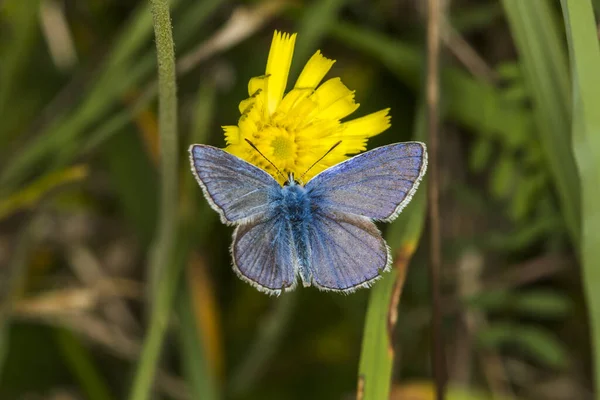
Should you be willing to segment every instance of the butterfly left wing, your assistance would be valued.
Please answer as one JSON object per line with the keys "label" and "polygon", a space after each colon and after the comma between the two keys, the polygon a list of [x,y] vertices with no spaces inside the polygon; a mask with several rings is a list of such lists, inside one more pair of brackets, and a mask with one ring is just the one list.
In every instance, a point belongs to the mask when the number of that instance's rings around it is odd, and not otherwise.
{"label": "butterfly left wing", "polygon": [[320,207],[331,212],[343,212],[388,222],[393,220],[410,201],[420,182],[425,173],[427,165],[427,154],[425,144],[420,142],[407,142],[383,146],[356,156],[325,170],[317,175],[307,183],[306,187],[314,201],[318,202]]}
{"label": "butterfly left wing", "polygon": [[192,171],[195,176],[212,208],[220,214],[222,223],[236,224],[261,218],[268,210],[270,193],[280,189],[280,185],[268,173],[245,161],[220,149],[205,145],[193,145],[189,148]]}
{"label": "butterfly left wing", "polygon": [[234,265],[234,269],[238,276],[259,290],[269,294],[279,295],[283,291],[292,290],[296,285],[297,268],[295,262],[296,258],[294,251],[290,227],[283,215],[273,215],[267,219],[243,224],[237,227],[234,233],[231,249]]}
{"label": "butterfly left wing", "polygon": [[351,292],[361,287],[368,287],[379,278],[382,272],[389,270],[391,259],[389,249],[374,223],[369,218],[342,213],[324,213],[318,209],[313,216],[312,222],[309,228],[308,237],[309,256],[305,263],[310,273],[313,284],[323,290],[345,292]]}

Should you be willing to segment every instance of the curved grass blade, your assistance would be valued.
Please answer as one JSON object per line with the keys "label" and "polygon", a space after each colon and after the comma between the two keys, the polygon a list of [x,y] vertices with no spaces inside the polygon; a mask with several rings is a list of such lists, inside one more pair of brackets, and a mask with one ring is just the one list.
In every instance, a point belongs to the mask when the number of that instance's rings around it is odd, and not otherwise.
{"label": "curved grass blade", "polygon": [[534,103],[533,114],[538,134],[538,139],[544,152],[546,163],[554,181],[566,226],[572,241],[578,244],[580,235],[579,184],[575,163],[570,143],[569,125],[570,117],[570,96],[569,89],[567,55],[560,37],[560,30],[550,2],[546,0],[527,1],[517,0],[503,0],[504,9],[518,50],[520,64],[524,74],[525,82]]}
{"label": "curved grass blade", "polygon": [[[391,247],[394,261],[392,270],[387,274],[371,289],[365,321],[359,368],[358,387],[357,399],[363,400],[389,399],[393,361],[394,359],[393,333],[397,317],[397,307],[402,290],[407,269],[412,255],[416,248],[423,230],[426,214],[427,175],[411,202],[390,228],[386,237],[387,241]],[[423,140],[425,136],[425,122],[424,109],[417,115],[414,140]]]}
{"label": "curved grass blade", "polygon": [[597,263],[600,258],[600,201],[600,129],[600,74],[600,49],[591,0],[561,0],[563,14],[568,42],[571,69],[572,99],[572,144],[581,182],[581,239],[579,250],[582,263],[582,280],[585,291],[591,332],[590,336],[592,344],[592,359],[594,366],[595,397],[600,396],[600,291],[600,270]]}

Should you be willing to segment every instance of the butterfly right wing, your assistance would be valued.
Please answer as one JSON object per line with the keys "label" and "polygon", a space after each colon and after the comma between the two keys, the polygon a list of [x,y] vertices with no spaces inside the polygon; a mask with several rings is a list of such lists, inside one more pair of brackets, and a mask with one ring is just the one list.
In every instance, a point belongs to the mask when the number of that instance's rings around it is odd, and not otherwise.
{"label": "butterfly right wing", "polygon": [[212,208],[220,214],[222,223],[237,224],[263,217],[267,213],[269,205],[269,194],[280,189],[280,185],[268,173],[245,161],[221,149],[205,145],[193,145],[189,148],[192,171],[196,178]]}
{"label": "butterfly right wing", "polygon": [[297,267],[294,263],[296,259],[291,230],[288,221],[281,215],[275,214],[269,218],[261,221],[250,222],[237,227],[234,233],[231,250],[235,271],[239,277],[261,291],[273,295],[278,295],[283,291],[289,291],[294,289],[296,285]]}
{"label": "butterfly right wing", "polygon": [[410,201],[426,171],[427,161],[427,151],[424,143],[416,142],[406,142],[387,145],[358,155],[325,170],[318,174],[309,181],[305,187],[310,192],[313,199],[318,202],[320,207],[335,212],[343,212],[388,222],[394,220],[401,211]]}
{"label": "butterfly right wing", "polygon": [[351,292],[362,287],[368,287],[379,278],[381,273],[390,269],[391,257],[388,248],[378,229],[369,218],[350,214],[324,212],[317,210],[308,231],[308,252],[309,256],[303,267],[309,270],[312,284],[323,290],[342,292]]}

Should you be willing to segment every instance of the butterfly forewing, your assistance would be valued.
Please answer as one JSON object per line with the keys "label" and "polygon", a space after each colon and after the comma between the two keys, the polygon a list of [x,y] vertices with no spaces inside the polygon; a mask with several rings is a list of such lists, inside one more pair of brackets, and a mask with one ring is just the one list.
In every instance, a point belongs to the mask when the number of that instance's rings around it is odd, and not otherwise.
{"label": "butterfly forewing", "polygon": [[427,164],[427,155],[425,145],[419,142],[408,142],[387,145],[356,156],[332,167],[322,172],[309,181],[306,188],[316,200],[324,211],[349,213],[383,221],[392,221],[411,199],[425,173]]}
{"label": "butterfly forewing", "polygon": [[295,257],[292,239],[288,224],[282,218],[273,217],[262,222],[240,225],[235,231],[231,250],[234,262],[234,268],[240,277],[260,290],[270,294],[279,294],[282,290],[291,289],[296,286],[296,276]]}
{"label": "butterfly forewing", "polygon": [[309,229],[309,255],[308,265],[312,278],[312,284],[324,290],[349,292],[361,287],[368,286],[379,277],[380,273],[388,269],[390,262],[390,256],[387,246],[375,224],[367,218],[342,213],[328,214],[316,213]]}
{"label": "butterfly forewing", "polygon": [[192,145],[190,149],[190,160],[193,166],[192,170],[211,205],[221,216],[222,221],[226,223],[237,223],[259,218],[268,212],[270,191],[279,190],[280,186],[268,173],[220,149],[205,145]]}

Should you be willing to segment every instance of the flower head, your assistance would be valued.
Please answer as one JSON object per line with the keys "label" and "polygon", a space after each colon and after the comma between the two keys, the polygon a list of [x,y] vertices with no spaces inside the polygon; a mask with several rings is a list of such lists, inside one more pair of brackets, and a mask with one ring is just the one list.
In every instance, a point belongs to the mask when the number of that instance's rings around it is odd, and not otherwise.
{"label": "flower head", "polygon": [[[300,74],[293,88],[284,96],[297,34],[285,34],[275,31],[268,58],[265,75],[252,78],[248,85],[249,98],[242,101],[239,106],[241,115],[237,126],[224,126],[227,145],[227,151],[265,170],[281,183],[286,180],[276,172],[274,167],[245,141],[250,140],[285,176],[292,172],[306,181],[321,171],[346,159],[351,155],[365,150],[368,138],[383,132],[390,126],[389,109],[383,110],[352,120],[340,122],[360,106],[354,100],[354,92],[348,89],[339,78],[333,78],[321,83],[335,61],[326,58],[318,51],[311,57]],[[306,173],[310,167],[340,141],[335,148]]]}

